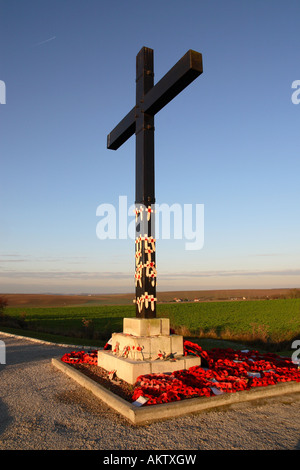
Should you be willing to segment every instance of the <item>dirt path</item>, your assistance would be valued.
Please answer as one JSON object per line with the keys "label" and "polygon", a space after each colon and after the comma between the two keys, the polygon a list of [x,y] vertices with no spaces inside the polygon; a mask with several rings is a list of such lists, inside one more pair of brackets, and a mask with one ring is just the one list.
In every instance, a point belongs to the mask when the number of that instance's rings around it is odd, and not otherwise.
{"label": "dirt path", "polygon": [[69,348],[35,342],[18,337],[6,336],[0,332],[0,340],[4,341],[6,348],[6,365],[0,365],[0,450],[161,450],[165,451],[186,450],[233,450],[237,449],[264,450],[300,449],[300,393],[269,399],[263,401],[236,405],[229,408],[199,413],[155,423],[136,428],[88,392],[51,365],[51,358],[62,356],[64,352],[71,352]]}

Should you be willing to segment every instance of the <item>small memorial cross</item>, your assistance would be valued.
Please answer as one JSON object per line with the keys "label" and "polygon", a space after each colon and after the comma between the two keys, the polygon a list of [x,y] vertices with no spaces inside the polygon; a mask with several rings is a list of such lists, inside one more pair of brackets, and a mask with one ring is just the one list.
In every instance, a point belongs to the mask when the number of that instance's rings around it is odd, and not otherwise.
{"label": "small memorial cross", "polygon": [[107,149],[116,150],[135,133],[136,137],[136,172],[135,195],[136,220],[135,281],[136,286],[135,301],[137,318],[156,318],[156,276],[154,220],[155,188],[154,155],[154,116],[167,104],[203,72],[202,65],[202,55],[196,51],[190,50],[170,69],[158,83],[154,85],[153,50],[143,46],[136,58],[136,104],[111,132],[107,137]]}

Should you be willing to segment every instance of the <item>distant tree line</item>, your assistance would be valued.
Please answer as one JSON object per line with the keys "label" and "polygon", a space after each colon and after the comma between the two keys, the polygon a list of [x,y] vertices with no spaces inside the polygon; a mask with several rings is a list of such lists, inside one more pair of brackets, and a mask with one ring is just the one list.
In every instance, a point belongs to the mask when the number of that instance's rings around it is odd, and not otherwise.
{"label": "distant tree line", "polygon": [[291,289],[287,295],[286,298],[300,298],[300,289],[294,288],[295,289]]}
{"label": "distant tree line", "polygon": [[7,300],[3,297],[0,297],[0,316],[1,318],[4,314],[5,308],[6,308],[8,304]]}
{"label": "distant tree line", "polygon": [[8,305],[8,301],[4,297],[0,297],[0,323],[1,325],[15,328],[25,328],[26,326],[25,319],[23,318],[16,318],[9,315],[5,313],[5,310]]}

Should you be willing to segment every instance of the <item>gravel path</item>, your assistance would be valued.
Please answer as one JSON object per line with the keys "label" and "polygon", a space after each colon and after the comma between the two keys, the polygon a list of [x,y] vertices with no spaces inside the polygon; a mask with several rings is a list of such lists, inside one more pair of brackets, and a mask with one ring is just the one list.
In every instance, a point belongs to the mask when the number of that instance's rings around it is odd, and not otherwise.
{"label": "gravel path", "polygon": [[0,450],[167,450],[267,450],[300,449],[300,393],[273,398],[253,403],[237,404],[227,408],[200,413],[150,424],[146,426],[135,427],[53,366],[50,361],[54,357],[60,358],[64,352],[70,352],[71,348],[35,342],[19,337],[8,336],[0,333],[0,340],[4,341],[6,348],[6,365],[0,365]]}

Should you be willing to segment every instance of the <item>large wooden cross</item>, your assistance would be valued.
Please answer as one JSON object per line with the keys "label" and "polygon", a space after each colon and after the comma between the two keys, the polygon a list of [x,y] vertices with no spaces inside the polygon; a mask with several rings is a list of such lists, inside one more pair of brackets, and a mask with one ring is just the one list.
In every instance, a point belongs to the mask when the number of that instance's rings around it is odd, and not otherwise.
{"label": "large wooden cross", "polygon": [[[136,58],[136,104],[132,109],[119,123],[107,137],[107,149],[116,150],[130,137],[135,133],[136,137],[136,175],[135,196],[136,218],[136,246],[135,257],[136,261],[135,272],[136,293],[135,297],[136,307],[136,318],[156,318],[156,277],[154,225],[154,212],[151,212],[151,208],[155,203],[154,141],[154,115],[159,111],[196,78],[202,73],[202,55],[196,51],[190,50],[174,65],[158,83],[154,86],[153,49],[142,47]],[[141,233],[141,224],[143,224],[144,232]]]}

